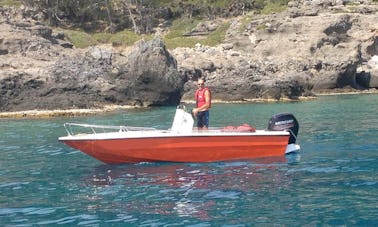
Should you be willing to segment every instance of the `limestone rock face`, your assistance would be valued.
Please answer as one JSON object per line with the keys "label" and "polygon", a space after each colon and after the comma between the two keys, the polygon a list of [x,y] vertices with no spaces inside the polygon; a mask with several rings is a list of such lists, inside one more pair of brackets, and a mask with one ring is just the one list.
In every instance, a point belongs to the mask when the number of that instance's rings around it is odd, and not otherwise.
{"label": "limestone rock face", "polygon": [[[288,4],[289,10],[269,16],[255,14],[247,24],[238,18],[233,18],[226,39],[223,44],[216,47],[209,47],[198,45],[194,48],[177,48],[172,52],[178,62],[179,70],[188,77],[183,99],[192,99],[195,87],[192,81],[202,76],[206,77],[208,85],[214,90],[213,97],[224,100],[245,100],[259,98],[275,99],[288,98],[293,99],[303,96],[310,96],[317,93],[339,91],[360,90],[376,88],[376,70],[369,61],[378,54],[378,24],[371,21],[378,21],[378,5],[366,2],[362,5],[356,4],[355,8],[349,7],[342,2],[324,1],[293,1]],[[241,26],[245,26],[243,31],[239,33]]]}
{"label": "limestone rock face", "polygon": [[141,41],[136,45],[137,47],[128,55],[127,64],[129,71],[120,77],[129,78],[119,84],[128,89],[121,89],[127,93],[128,93],[128,97],[135,101],[142,102],[143,106],[156,105],[177,105],[180,101],[182,94],[184,83],[186,82],[185,78],[178,73],[177,68],[177,63],[170,53],[166,50],[164,42],[160,39],[155,39],[149,42]]}
{"label": "limestone rock face", "polygon": [[180,101],[185,80],[177,71],[177,62],[169,53],[161,39],[156,39],[146,42],[141,40],[131,51],[123,53],[117,52],[111,47],[93,47],[82,50],[72,49],[70,45],[59,45],[59,41],[54,38],[50,28],[27,26],[23,30],[10,25],[1,25],[8,30],[0,40],[0,95],[0,111],[11,111],[35,109],[60,109],[100,107],[107,104],[146,106],[163,105],[177,105]]}
{"label": "limestone rock face", "polygon": [[377,88],[378,86],[378,55],[374,55],[367,63],[358,68],[356,76],[356,82],[360,84],[365,87],[373,88]]}

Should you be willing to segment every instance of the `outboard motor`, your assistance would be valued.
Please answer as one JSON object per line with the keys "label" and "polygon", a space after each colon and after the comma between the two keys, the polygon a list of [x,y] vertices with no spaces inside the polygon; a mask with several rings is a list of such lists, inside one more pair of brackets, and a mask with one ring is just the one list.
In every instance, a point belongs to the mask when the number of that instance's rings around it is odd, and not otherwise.
{"label": "outboard motor", "polygon": [[271,131],[280,131],[285,130],[290,132],[290,136],[289,139],[288,144],[295,144],[299,128],[299,124],[297,120],[292,113],[279,113],[279,114],[273,115],[270,119],[268,125],[268,130]]}

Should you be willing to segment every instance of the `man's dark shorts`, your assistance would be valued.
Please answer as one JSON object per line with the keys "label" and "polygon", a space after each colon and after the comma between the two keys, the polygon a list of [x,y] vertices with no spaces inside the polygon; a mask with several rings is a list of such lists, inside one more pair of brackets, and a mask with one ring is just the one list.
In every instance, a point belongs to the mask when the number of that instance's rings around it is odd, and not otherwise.
{"label": "man's dark shorts", "polygon": [[207,111],[199,112],[197,114],[197,127],[200,128],[207,127],[208,129],[209,125],[209,110],[205,110]]}

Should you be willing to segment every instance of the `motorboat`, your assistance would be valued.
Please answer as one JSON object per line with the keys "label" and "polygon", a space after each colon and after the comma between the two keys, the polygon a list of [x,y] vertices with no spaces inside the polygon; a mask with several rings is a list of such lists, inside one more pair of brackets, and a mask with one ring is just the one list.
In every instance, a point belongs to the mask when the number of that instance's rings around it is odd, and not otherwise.
{"label": "motorboat", "polygon": [[200,130],[194,127],[194,120],[192,114],[187,112],[185,107],[179,106],[176,110],[172,125],[169,129],[159,129],[151,127],[115,126],[98,125],[74,123],[65,123],[64,126],[67,132],[67,136],[59,137],[59,141],[75,149],[82,151],[98,160],[110,164],[152,162],[212,162],[232,160],[238,160],[280,156],[293,152],[300,152],[300,146],[296,143],[299,127],[297,119],[290,113],[281,113],[274,115],[269,119],[267,129],[258,130],[247,124],[236,126],[214,127]]}

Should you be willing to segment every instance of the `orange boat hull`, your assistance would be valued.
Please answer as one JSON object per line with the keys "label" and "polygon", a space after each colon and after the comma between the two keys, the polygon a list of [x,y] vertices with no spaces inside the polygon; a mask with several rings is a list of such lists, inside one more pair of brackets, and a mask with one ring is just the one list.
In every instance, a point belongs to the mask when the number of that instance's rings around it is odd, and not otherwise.
{"label": "orange boat hull", "polygon": [[87,154],[103,162],[111,164],[126,163],[151,162],[209,162],[231,160],[278,156],[285,156],[285,151],[288,143],[289,135],[258,135],[254,136],[242,135],[237,135],[233,136],[202,136],[162,137],[140,138],[99,139],[77,140],[67,140],[61,141],[66,144]]}

